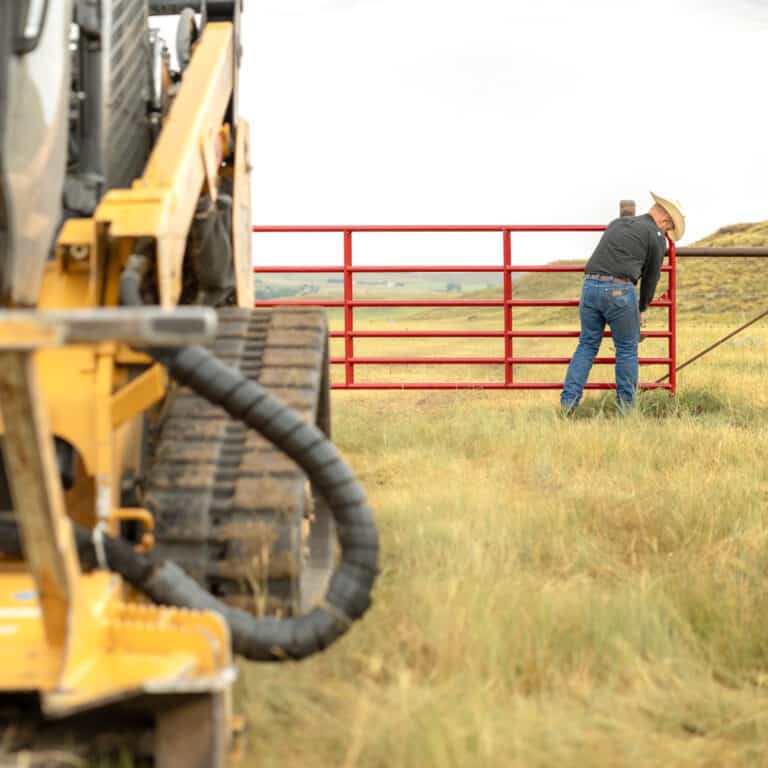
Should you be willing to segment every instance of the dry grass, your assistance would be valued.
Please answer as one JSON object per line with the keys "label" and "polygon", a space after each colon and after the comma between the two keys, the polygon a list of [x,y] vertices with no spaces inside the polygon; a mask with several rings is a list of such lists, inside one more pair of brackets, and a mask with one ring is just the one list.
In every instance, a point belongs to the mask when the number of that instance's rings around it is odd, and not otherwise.
{"label": "dry grass", "polygon": [[[588,394],[576,417],[565,421],[556,414],[557,393],[413,392],[334,393],[334,438],[362,478],[377,514],[382,536],[381,572],[371,613],[331,650],[305,662],[280,666],[242,664],[237,698],[249,724],[245,766],[321,768],[461,768],[506,766],[768,766],[768,389],[768,323],[764,321],[684,372],[676,399],[661,393],[644,394],[634,414],[618,416],[611,395]],[[760,309],[765,294],[762,262],[732,263],[724,279],[721,262],[695,261],[681,263],[679,360],[690,356]],[[500,311],[481,308],[470,310],[360,310],[356,317],[358,329],[501,329]],[[357,341],[358,355],[502,355],[500,340]],[[500,367],[359,367],[358,379],[499,379]],[[578,296],[579,276],[530,274],[515,285],[515,296],[535,298]],[[514,326],[573,328],[575,309],[516,310]],[[516,354],[571,354],[575,340],[515,341]],[[739,225],[719,231],[722,245],[739,244],[738,237],[764,237],[766,225]],[[515,366],[516,378],[562,380],[563,367]],[[640,351],[645,356],[665,354],[665,342],[647,340]],[[592,380],[611,380],[611,369],[594,370]],[[663,310],[653,312],[651,328],[664,326]],[[473,295],[497,297],[499,290],[486,288]],[[661,374],[658,369],[644,369],[644,381]],[[419,297],[446,298],[424,288]]]}
{"label": "dry grass", "polygon": [[[617,417],[610,396],[589,395],[576,420],[562,420],[556,412],[557,393],[335,393],[334,438],[360,474],[377,512],[382,534],[382,570],[373,610],[342,642],[318,658],[285,667],[243,665],[239,692],[251,726],[251,766],[368,767],[613,765],[768,766],[768,516],[768,393],[768,327],[756,326],[685,372],[676,400],[662,393],[644,395],[636,414]],[[728,331],[727,323],[681,325],[681,359]]]}
{"label": "dry grass", "polygon": [[[489,766],[768,766],[768,554],[768,469],[768,328],[763,322],[682,373],[679,397],[645,393],[635,414],[619,418],[610,395],[588,395],[576,419],[563,420],[556,415],[557,393],[336,393],[334,437],[362,477],[379,518],[382,534],[382,571],[372,612],[341,643],[320,657],[287,668],[243,666],[240,691],[251,724],[252,764],[354,767]],[[723,274],[721,264],[696,261],[681,265],[679,360],[687,358],[763,307],[752,305],[765,294],[760,261]],[[360,328],[501,328],[498,310],[401,310],[397,317],[374,311],[358,319]],[[499,341],[358,342],[358,354],[500,355]],[[390,367],[358,369],[359,378],[499,378],[500,371],[489,366],[453,374],[435,366],[407,372]],[[515,287],[516,294],[536,297],[578,295],[578,277],[527,275]],[[516,327],[574,327],[573,310],[525,310],[515,313]],[[533,341],[518,354],[570,354],[574,341]],[[646,341],[640,354],[664,354],[664,342]],[[593,379],[611,379],[611,369],[595,370]],[[520,366],[515,376],[544,376]],[[665,317],[657,310],[652,321],[661,328]],[[548,369],[550,379],[562,378],[562,369]]]}

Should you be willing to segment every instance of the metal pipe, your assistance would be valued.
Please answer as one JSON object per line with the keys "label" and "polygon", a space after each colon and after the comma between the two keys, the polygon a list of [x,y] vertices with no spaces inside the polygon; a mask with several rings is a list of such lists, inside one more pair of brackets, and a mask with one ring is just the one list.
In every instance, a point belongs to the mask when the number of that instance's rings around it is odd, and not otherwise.
{"label": "metal pipe", "polygon": [[[353,331],[352,336],[356,338],[482,338],[487,339],[504,338],[506,332],[502,330],[474,331],[429,331]],[[579,330],[560,331],[530,330],[512,331],[508,334],[513,338],[577,338],[581,335]],[[643,331],[642,335],[646,338],[666,338],[670,337],[670,331]],[[344,338],[346,334],[342,331],[333,331],[329,333],[329,338]],[[611,338],[611,332],[607,330],[603,333],[604,338]]]}
{"label": "metal pipe", "polygon": [[[504,338],[507,334],[502,330],[495,331],[353,331],[351,335],[356,338],[482,338],[486,339],[499,338]],[[334,338],[344,338],[346,334],[342,331],[333,331],[329,333],[329,337]],[[508,335],[515,336],[515,332]]]}
{"label": "metal pipe", "polygon": [[350,361],[354,354],[354,338],[352,334],[354,327],[353,288],[352,269],[353,265],[352,232],[348,231],[344,233],[344,274],[343,278],[344,294],[343,306],[344,310],[345,354],[348,361],[345,367],[345,384],[354,384],[354,364]]}
{"label": "metal pipe", "polygon": [[[276,306],[346,307],[387,308],[410,307],[454,307],[458,308],[477,307],[502,307],[506,304],[515,307],[578,307],[579,299],[557,300],[522,300],[511,300],[507,302],[501,299],[497,300],[488,299],[448,300],[354,300],[345,302],[340,300],[291,300],[275,299],[273,300],[257,300],[256,305],[261,307]],[[655,300],[648,306],[655,307],[665,307],[670,305],[670,300]]]}
{"label": "metal pipe", "polygon": [[[559,365],[569,365],[571,357],[512,356],[508,357],[423,357],[401,356],[377,356],[375,357],[334,357],[330,359],[331,364],[338,365],[351,363],[357,365],[490,365],[513,364],[546,365],[552,364]],[[673,361],[668,357],[639,358],[639,364],[652,365],[668,365]],[[615,364],[615,357],[596,357],[592,364]]]}
{"label": "metal pipe", "polygon": [[[399,383],[369,382],[360,382],[347,386],[342,383],[334,385],[334,389],[343,390],[485,390],[558,390],[563,388],[563,382],[518,382],[508,385],[500,381],[477,381],[475,382],[421,382]],[[615,390],[615,384],[609,383],[587,383],[584,389],[593,390]],[[639,384],[639,388],[645,390],[655,389],[672,390],[669,384],[652,382]]]}
{"label": "metal pipe", "polygon": [[636,216],[636,204],[634,200],[628,199],[622,199],[619,203],[620,217],[631,216]]}
{"label": "metal pipe", "polygon": [[677,372],[681,370],[702,357],[739,333],[768,315],[768,308],[755,317],[728,334],[676,367],[668,374],[656,380],[656,383],[661,383],[667,379],[675,376]]}
{"label": "metal pipe", "polygon": [[755,258],[753,257],[763,258],[768,257],[768,247],[749,247],[745,246],[723,247],[716,247],[712,246],[700,247],[689,246],[687,247],[677,247],[676,252],[677,258],[729,258],[744,257]]}
{"label": "metal pipe", "polygon": [[[584,264],[572,265],[514,265],[502,266],[480,265],[445,265],[441,266],[427,265],[416,266],[412,265],[351,266],[348,271],[355,273],[401,273],[405,274],[416,273],[495,273],[499,274],[507,272],[520,273],[582,273],[584,269]],[[322,274],[335,273],[340,274],[347,271],[344,266],[317,266],[297,267],[274,265],[253,267],[253,273],[258,274]],[[667,264],[661,267],[661,272],[669,272],[670,268]]]}
{"label": "metal pipe", "polygon": [[606,228],[606,224],[588,225],[502,225],[359,225],[355,226],[333,225],[308,225],[253,226],[252,231],[256,233],[290,233],[333,232],[338,233],[351,232],[355,233],[364,232],[422,233],[459,232],[501,232],[505,231],[516,232],[603,232]]}
{"label": "metal pipe", "polygon": [[668,317],[668,327],[670,331],[668,342],[668,354],[670,359],[668,371],[669,384],[674,395],[677,390],[677,377],[676,373],[677,359],[677,277],[676,262],[678,250],[674,242],[670,238],[668,256],[671,270],[669,274],[668,283],[669,306]]}
{"label": "metal pipe", "polygon": [[511,233],[506,229],[503,234],[503,253],[504,273],[503,277],[504,313],[504,351],[506,359],[504,373],[505,383],[509,385],[513,384],[514,371],[512,363],[510,362],[513,352],[512,322],[513,320],[511,306],[513,286],[512,281],[512,266]]}

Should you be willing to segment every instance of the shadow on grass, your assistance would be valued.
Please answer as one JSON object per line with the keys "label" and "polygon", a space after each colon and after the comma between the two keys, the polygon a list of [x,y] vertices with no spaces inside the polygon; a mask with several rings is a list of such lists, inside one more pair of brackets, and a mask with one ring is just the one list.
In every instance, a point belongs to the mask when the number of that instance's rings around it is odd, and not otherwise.
{"label": "shadow on grass", "polygon": [[[639,394],[636,405],[629,415],[660,420],[675,418],[700,417],[714,417],[740,427],[752,425],[756,422],[765,420],[767,415],[764,410],[744,400],[737,400],[713,389],[705,388],[694,388],[679,391],[674,397],[665,391],[644,391]],[[598,397],[584,400],[571,418],[578,420],[600,417],[621,418],[626,415],[618,410],[614,392],[607,392]]]}

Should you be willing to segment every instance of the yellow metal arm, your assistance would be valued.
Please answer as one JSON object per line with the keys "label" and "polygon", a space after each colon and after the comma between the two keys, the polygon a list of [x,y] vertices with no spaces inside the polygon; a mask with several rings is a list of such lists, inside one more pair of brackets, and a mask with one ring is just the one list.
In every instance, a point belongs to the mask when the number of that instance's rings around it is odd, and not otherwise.
{"label": "yellow metal arm", "polygon": [[204,181],[215,197],[215,177],[226,150],[221,129],[233,87],[233,28],[228,22],[207,24],[195,50],[159,139],[152,153],[142,178],[134,182],[131,190],[111,190],[96,210],[95,218],[109,227],[109,237],[150,237],[156,239],[159,293],[161,304],[167,307],[176,303],[181,291],[181,273],[186,240]]}
{"label": "yellow metal arm", "polygon": [[64,648],[76,597],[79,573],[71,524],[65,513],[62,489],[44,409],[41,404],[32,349],[20,351],[0,351],[0,406],[5,432],[4,451],[14,505],[22,536],[24,551],[37,589],[47,641],[52,646]]}

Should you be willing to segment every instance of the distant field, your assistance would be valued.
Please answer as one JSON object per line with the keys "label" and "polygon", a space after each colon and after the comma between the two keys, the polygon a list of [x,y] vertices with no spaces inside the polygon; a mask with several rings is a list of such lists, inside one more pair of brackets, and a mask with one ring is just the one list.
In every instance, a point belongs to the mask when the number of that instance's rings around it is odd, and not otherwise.
{"label": "distant field", "polygon": [[[501,287],[501,276],[494,273],[413,273],[404,272],[400,273],[365,273],[354,276],[354,290],[356,297],[383,298],[398,295],[413,298],[422,294],[462,292]],[[307,273],[284,275],[258,275],[256,281],[256,298],[267,298],[271,295],[277,296],[293,294],[298,291],[306,298],[317,296],[322,298],[339,299],[343,298],[343,285],[341,276]]]}

